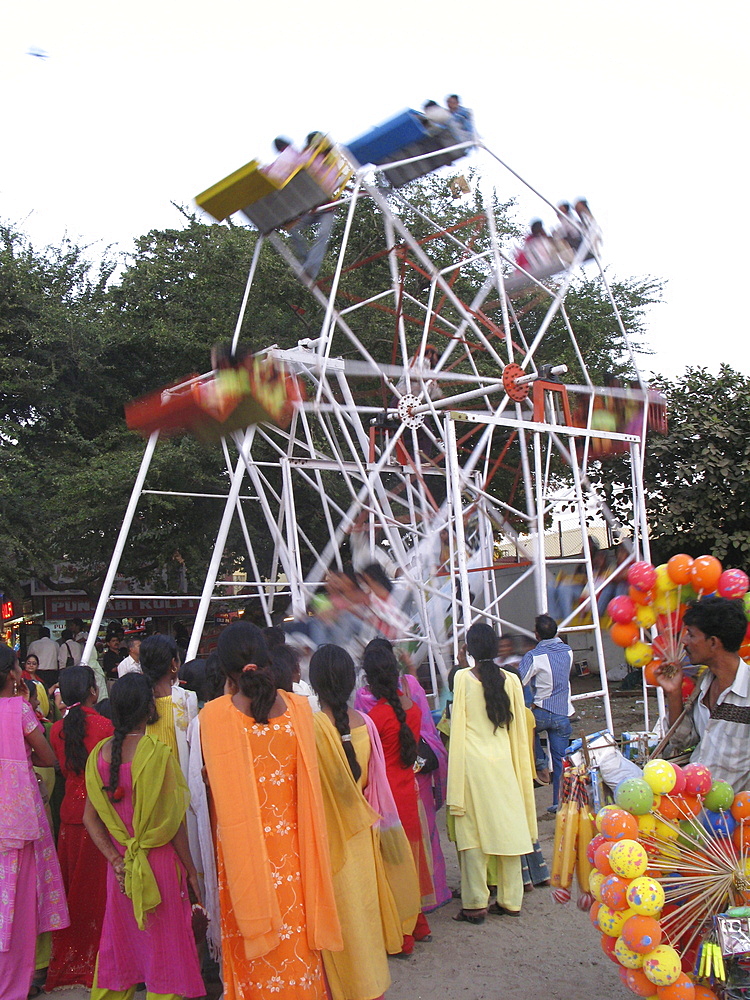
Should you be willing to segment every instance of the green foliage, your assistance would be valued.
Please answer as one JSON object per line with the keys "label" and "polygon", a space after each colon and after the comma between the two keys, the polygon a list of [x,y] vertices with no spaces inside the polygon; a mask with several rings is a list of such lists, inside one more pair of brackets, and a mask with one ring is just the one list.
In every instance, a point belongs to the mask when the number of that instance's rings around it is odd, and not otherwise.
{"label": "green foliage", "polygon": [[[144,441],[124,428],[123,407],[127,401],[190,373],[206,371],[212,344],[232,337],[258,234],[243,226],[205,225],[183,209],[183,227],[150,232],[137,240],[134,252],[125,262],[106,257],[93,265],[84,250],[66,241],[58,248],[35,249],[16,228],[0,225],[0,328],[4,349],[0,364],[0,580],[7,589],[32,575],[53,584],[54,567],[62,562],[79,568],[75,586],[97,594],[143,453]],[[121,564],[121,572],[168,592],[186,577],[190,593],[200,587],[222,510],[222,500],[144,495]],[[273,345],[292,348],[301,337],[318,337],[323,312],[272,249],[263,248],[241,334],[254,350]],[[490,246],[486,224],[461,225],[483,209],[480,193],[455,201],[442,177],[432,176],[404,188],[407,206],[397,192],[387,197],[416,238],[430,237],[435,228],[418,213],[424,213],[477,250]],[[371,200],[362,198],[357,207],[340,288],[344,302],[353,305],[390,286],[390,263],[384,250],[381,212]],[[228,480],[221,450],[180,437],[159,444],[147,481],[151,489],[224,493]],[[629,372],[620,335],[597,283],[582,280],[566,299],[589,367],[596,376]],[[379,363],[397,362],[395,304],[391,295],[375,307],[358,308],[347,316],[358,338]],[[418,301],[407,309],[406,336],[409,353],[420,343],[429,281],[399,234],[395,234],[396,267],[404,270],[406,292]],[[630,279],[612,286],[626,323],[641,337],[644,308],[658,296],[658,282]],[[298,522],[317,542],[326,528],[315,491],[301,489],[296,497]],[[257,504],[245,507],[251,537],[262,566],[270,557],[273,542]],[[488,273],[481,262],[451,274],[453,288],[463,301],[470,301]],[[441,234],[425,243],[425,251],[438,267],[446,268],[460,260],[461,248]],[[519,235],[511,203],[493,203],[497,228],[507,250]],[[549,358],[576,364],[562,320],[556,320],[549,334]],[[428,337],[442,347],[459,317],[448,296]],[[327,494],[344,508],[351,498],[340,474],[320,473]],[[235,524],[222,572],[230,573],[242,561],[242,538]],[[331,355],[351,358],[358,353],[344,333],[336,332]],[[358,400],[383,405],[387,397],[375,377]],[[501,342],[501,314],[487,306],[487,336]],[[482,349],[474,356],[479,371],[497,374],[497,365]],[[331,247],[339,245],[347,214],[340,211]],[[531,329],[547,306],[529,303]],[[264,469],[277,492],[282,489],[278,469]],[[257,457],[274,461],[273,448],[261,445]],[[312,428],[323,451],[327,446],[320,428]],[[470,370],[464,361],[455,370]]]}
{"label": "green foliage", "polygon": [[650,531],[657,556],[663,560],[678,552],[686,552],[691,555],[714,554],[728,567],[750,568],[750,379],[728,365],[722,365],[717,376],[702,368],[689,368],[681,378],[655,386],[665,393],[668,401],[669,433],[663,437],[651,437],[647,451],[644,475]]}

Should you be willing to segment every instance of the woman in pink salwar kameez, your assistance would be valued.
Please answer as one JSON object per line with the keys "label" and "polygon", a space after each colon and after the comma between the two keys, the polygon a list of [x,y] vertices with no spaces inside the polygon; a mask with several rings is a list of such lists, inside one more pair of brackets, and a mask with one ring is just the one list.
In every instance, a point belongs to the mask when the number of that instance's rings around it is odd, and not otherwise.
{"label": "woman in pink salwar kameez", "polygon": [[28,702],[18,695],[21,673],[14,651],[0,643],[0,996],[5,1000],[26,1000],[32,988],[37,934],[66,928],[69,921],[60,869],[36,776],[32,765],[47,767],[54,766],[54,755],[44,736],[44,732]]}

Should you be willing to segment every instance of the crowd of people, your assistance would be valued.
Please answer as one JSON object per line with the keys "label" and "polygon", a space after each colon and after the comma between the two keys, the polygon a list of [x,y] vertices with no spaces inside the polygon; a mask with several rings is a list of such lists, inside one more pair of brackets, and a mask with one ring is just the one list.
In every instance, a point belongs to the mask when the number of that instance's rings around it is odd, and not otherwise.
{"label": "crowd of people", "polygon": [[[0,644],[0,997],[21,1000],[47,989],[83,984],[95,1000],[130,1000],[140,985],[150,1000],[223,994],[229,1000],[267,997],[376,1000],[390,987],[388,956],[409,956],[432,940],[429,912],[455,898],[461,901],[453,920],[480,926],[491,916],[518,916],[527,890],[550,881],[538,840],[533,786],[548,781],[551,754],[555,810],[570,728],[572,652],[549,614],[535,618],[536,644],[521,654],[486,622],[474,622],[448,679],[451,695],[437,727],[420,682],[402,668],[392,643],[380,634],[368,642],[357,660],[337,642],[318,643],[302,680],[297,655],[281,629],[237,621],[220,632],[215,653],[183,665],[175,639],[156,633],[129,648],[136,665],[111,682],[108,699],[100,700],[96,674],[90,665],[66,663],[48,689],[26,656],[26,678],[14,650]],[[744,788],[750,780],[748,667],[736,653],[748,626],[742,602],[707,596],[685,613],[687,655],[707,667],[700,699],[681,717],[680,674],[661,676],[679,747],[698,742],[692,759],[711,762],[712,773]],[[453,891],[447,884],[437,813],[445,803],[447,832],[457,851],[461,882]],[[43,690],[61,718],[50,725],[40,697]],[[548,752],[538,741],[547,732]]]}
{"label": "crowd of people", "polygon": [[[130,644],[127,658],[108,640],[103,657],[108,698],[102,699],[92,666],[66,663],[49,689],[41,679],[26,681],[14,650],[0,646],[1,795],[18,805],[0,812],[0,908],[0,997],[19,1000],[59,986],[86,985],[95,1000],[128,1000],[142,983],[149,997],[204,997],[212,982],[221,982],[226,1000],[272,996],[372,1000],[383,996],[390,983],[388,955],[408,956],[432,939],[428,913],[460,896],[456,921],[482,923],[487,913],[519,913],[526,883],[549,882],[535,830],[533,732],[517,665],[502,667],[499,640],[488,624],[470,628],[461,671],[454,672],[454,697],[437,728],[422,685],[403,667],[391,642],[380,633],[354,659],[344,645],[318,642],[301,679],[298,656],[282,631],[239,621],[224,629],[210,658],[184,664],[174,639],[157,633]],[[461,870],[461,888],[452,891],[447,882],[438,814],[444,803]],[[59,718],[50,726],[36,688]],[[503,793],[489,798],[480,791],[489,784]],[[496,886],[497,902],[488,907],[490,886]],[[51,769],[53,795],[41,775]]]}

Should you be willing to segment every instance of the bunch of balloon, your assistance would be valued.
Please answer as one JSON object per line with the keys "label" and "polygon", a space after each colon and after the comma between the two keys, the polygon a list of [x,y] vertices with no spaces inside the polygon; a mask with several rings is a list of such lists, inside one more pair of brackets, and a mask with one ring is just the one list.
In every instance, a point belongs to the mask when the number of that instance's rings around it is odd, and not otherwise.
{"label": "bunch of balloon", "polygon": [[[682,641],[683,615],[689,601],[715,593],[723,597],[745,599],[747,615],[750,620],[750,581],[745,573],[738,569],[723,570],[721,562],[713,555],[702,555],[695,559],[685,554],[678,554],[656,567],[644,561],[633,563],[628,572],[629,593],[613,598],[606,608],[612,622],[610,636],[615,644],[624,648],[626,661],[630,666],[644,668],[646,684],[656,685],[657,672],[666,675],[674,674],[684,661],[685,653]],[[750,657],[750,625],[740,655]],[[651,643],[643,640],[644,631],[657,632]]]}
{"label": "bunch of balloon", "polygon": [[750,833],[750,791],[736,793],[725,781],[714,781],[705,765],[691,764],[683,768],[662,759],[648,762],[641,778],[626,779],[616,788],[614,805],[605,806],[596,816],[597,835],[588,843],[587,854],[593,865],[589,886],[596,901],[590,911],[591,921],[600,932],[602,950],[617,965],[622,982],[638,996],[657,1000],[716,1000],[713,987],[723,983],[723,962],[715,958],[714,916],[747,906]]}

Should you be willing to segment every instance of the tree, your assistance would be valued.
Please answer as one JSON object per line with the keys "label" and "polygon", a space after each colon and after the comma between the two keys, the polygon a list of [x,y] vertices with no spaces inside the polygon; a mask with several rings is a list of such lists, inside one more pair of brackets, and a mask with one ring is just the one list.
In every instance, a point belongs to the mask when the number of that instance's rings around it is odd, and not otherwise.
{"label": "tree", "polygon": [[[728,567],[750,568],[750,379],[724,363],[715,377],[705,368],[690,368],[680,377],[672,381],[659,378],[651,386],[666,395],[669,426],[668,435],[650,435],[646,449],[644,472],[644,487],[650,537],[655,561],[660,562],[681,551],[691,555],[714,554]],[[624,519],[630,515],[622,466],[616,461],[603,466],[599,474],[601,486],[609,501]]]}

